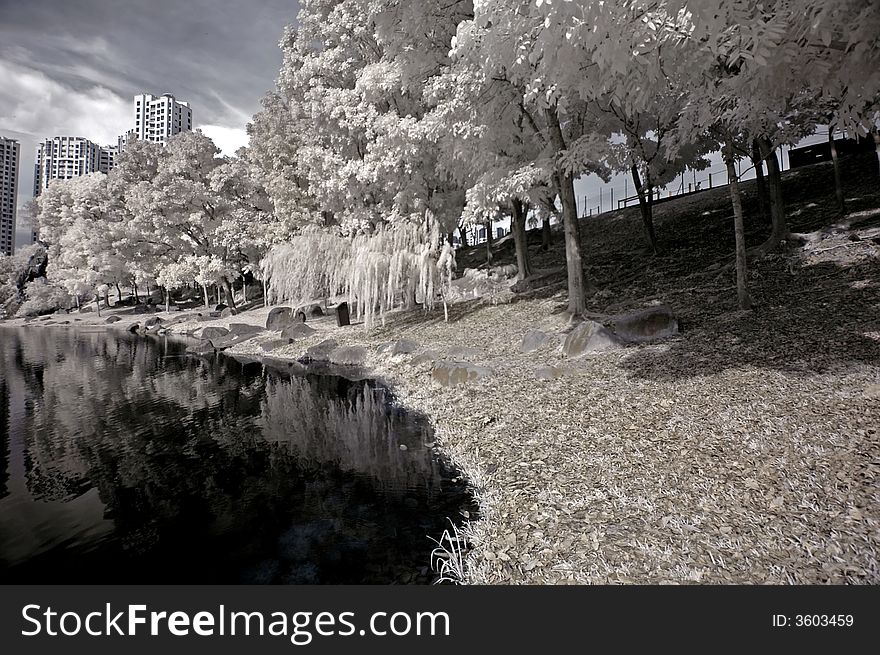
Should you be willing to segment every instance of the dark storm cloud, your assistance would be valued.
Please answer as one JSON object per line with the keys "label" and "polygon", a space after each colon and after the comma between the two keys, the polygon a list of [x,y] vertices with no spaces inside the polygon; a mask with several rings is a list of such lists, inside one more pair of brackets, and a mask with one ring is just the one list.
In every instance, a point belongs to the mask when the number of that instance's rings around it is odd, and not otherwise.
{"label": "dark storm cloud", "polygon": [[28,2],[0,0],[0,57],[10,63],[35,68],[56,81],[75,90],[101,85],[125,98],[141,92],[170,92],[193,103],[197,121],[231,127],[258,110],[260,96],[274,84],[281,58],[278,44],[284,25],[294,20],[298,7],[294,0],[138,0],[32,0]]}

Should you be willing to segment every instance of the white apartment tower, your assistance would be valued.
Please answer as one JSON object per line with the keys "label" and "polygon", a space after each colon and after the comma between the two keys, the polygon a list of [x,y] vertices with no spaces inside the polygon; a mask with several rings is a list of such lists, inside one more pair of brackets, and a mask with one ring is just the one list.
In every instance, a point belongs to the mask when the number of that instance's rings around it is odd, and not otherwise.
{"label": "white apartment tower", "polygon": [[17,193],[20,156],[20,144],[15,140],[0,136],[0,254],[14,255],[15,242]]}
{"label": "white apartment tower", "polygon": [[[38,145],[36,155],[34,181],[34,196],[38,196],[44,189],[48,188],[50,181],[57,179],[64,180],[96,172],[102,172],[102,148],[93,142],[82,137],[62,136],[46,139]],[[109,157],[105,157],[105,163],[109,162]]]}
{"label": "white apartment tower", "polygon": [[165,145],[170,137],[181,132],[192,130],[192,110],[187,102],[178,102],[172,94],[167,93],[160,96],[155,96],[148,94],[141,94],[134,97],[135,126],[134,131],[135,138],[158,143]]}

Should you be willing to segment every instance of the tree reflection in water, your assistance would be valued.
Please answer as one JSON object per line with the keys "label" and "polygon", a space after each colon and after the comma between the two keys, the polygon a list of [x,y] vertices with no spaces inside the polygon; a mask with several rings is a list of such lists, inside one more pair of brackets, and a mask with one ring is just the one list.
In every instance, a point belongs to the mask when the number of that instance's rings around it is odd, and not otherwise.
{"label": "tree reflection in water", "polygon": [[439,536],[448,520],[474,508],[460,481],[423,444],[432,439],[425,421],[392,407],[381,385],[324,375],[296,375],[224,357],[205,359],[185,357],[182,343],[87,331],[0,328],[0,550],[0,582],[164,582],[369,583],[425,581],[431,546],[428,535]]}

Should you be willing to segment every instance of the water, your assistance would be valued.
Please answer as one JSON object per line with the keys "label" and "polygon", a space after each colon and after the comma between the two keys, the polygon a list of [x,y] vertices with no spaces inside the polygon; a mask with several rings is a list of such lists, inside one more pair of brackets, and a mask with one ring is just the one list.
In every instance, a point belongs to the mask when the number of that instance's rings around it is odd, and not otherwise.
{"label": "water", "polygon": [[45,583],[381,583],[430,581],[431,540],[473,506],[461,480],[425,445],[433,440],[425,420],[392,407],[386,391],[374,382],[270,368],[225,357],[206,359],[185,356],[183,343],[95,331],[34,327],[20,329],[0,328],[0,582]]}

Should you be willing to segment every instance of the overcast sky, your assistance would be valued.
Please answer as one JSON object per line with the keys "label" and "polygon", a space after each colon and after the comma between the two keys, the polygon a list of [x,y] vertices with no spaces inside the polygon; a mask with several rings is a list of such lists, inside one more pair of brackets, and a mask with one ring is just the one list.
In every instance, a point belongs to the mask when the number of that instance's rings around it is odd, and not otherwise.
{"label": "overcast sky", "polygon": [[194,127],[202,129],[228,155],[246,143],[245,125],[258,109],[261,96],[273,86],[282,59],[278,43],[285,25],[294,21],[299,4],[293,0],[0,0],[0,135],[20,140],[22,168],[19,175],[19,203],[26,201],[32,194],[35,143],[53,135],[83,136],[102,145],[115,144],[118,135],[134,127],[133,96],[140,93],[172,93],[179,100],[191,103]]}

